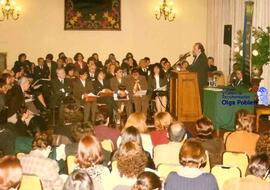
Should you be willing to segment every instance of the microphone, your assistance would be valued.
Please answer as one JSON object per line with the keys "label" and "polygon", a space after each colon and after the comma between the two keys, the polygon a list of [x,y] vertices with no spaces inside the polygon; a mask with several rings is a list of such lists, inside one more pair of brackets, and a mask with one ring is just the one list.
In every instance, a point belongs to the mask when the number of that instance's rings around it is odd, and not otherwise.
{"label": "microphone", "polygon": [[179,59],[184,59],[190,56],[191,56],[191,52],[190,51],[186,53],[179,56]]}

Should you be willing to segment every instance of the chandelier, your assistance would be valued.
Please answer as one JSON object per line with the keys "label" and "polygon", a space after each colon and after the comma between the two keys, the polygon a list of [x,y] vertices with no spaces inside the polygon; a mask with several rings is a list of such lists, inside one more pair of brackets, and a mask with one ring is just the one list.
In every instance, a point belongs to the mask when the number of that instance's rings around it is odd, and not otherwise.
{"label": "chandelier", "polygon": [[18,19],[20,14],[19,15],[19,10],[20,10],[18,6],[16,4],[14,0],[0,0],[0,6],[2,13],[2,15],[0,12],[0,21],[9,20],[7,19],[12,18],[13,20],[17,20]]}
{"label": "chandelier", "polygon": [[163,16],[165,20],[167,20],[171,22],[174,21],[176,15],[176,11],[173,7],[173,3],[171,0],[169,4],[168,5],[166,0],[161,0],[160,3],[159,8],[158,6],[155,10],[155,16],[157,20],[160,20],[162,16]]}

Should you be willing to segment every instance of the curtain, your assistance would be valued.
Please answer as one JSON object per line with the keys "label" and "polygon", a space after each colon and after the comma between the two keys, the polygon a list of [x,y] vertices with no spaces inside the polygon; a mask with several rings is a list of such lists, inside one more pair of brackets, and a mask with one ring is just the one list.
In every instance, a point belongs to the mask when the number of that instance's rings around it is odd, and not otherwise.
{"label": "curtain", "polygon": [[[232,44],[232,48],[231,52],[228,46],[223,44],[224,25],[228,24],[232,24],[232,38],[233,40],[238,30],[243,30],[244,20],[244,5],[246,0],[208,0],[207,23],[207,28],[206,51],[209,56],[213,56],[215,59],[216,66],[224,73],[227,79],[229,72],[229,58],[230,52],[233,59],[233,55],[234,46]],[[270,26],[270,0],[254,0],[254,5],[253,26],[257,27],[259,26],[263,27]],[[263,67],[263,73],[262,78],[264,78],[260,85],[265,87],[270,91],[270,64]],[[270,99],[270,92],[269,93],[269,101]],[[232,65],[233,61],[232,59]]]}

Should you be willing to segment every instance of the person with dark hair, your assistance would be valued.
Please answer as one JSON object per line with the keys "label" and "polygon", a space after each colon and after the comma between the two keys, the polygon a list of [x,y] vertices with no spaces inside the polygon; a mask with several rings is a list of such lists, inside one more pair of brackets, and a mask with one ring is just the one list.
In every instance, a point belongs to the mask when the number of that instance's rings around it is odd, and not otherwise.
{"label": "person with dark hair", "polygon": [[113,63],[117,64],[118,67],[119,65],[119,60],[118,62],[114,54],[112,53],[110,53],[107,60],[106,59],[104,66],[106,70],[108,64]]}
{"label": "person with dark hair", "polygon": [[[66,78],[70,79],[72,81],[78,78],[77,77],[75,74],[75,68],[73,64],[69,64],[65,67],[66,77]],[[71,83],[73,87],[73,83],[71,81]]]}
{"label": "person with dark hair", "polygon": [[145,77],[140,75],[139,73],[139,69],[138,68],[134,68],[131,72],[131,75],[127,76],[127,89],[131,98],[131,99],[135,106],[135,112],[143,112],[147,117],[147,111],[149,103],[148,102],[148,97],[145,92],[147,91],[148,87],[148,85]]}
{"label": "person with dark hair", "polygon": [[80,170],[74,170],[69,176],[64,185],[64,186],[63,190],[95,190],[91,176],[86,172],[88,171]]}
{"label": "person with dark hair", "polygon": [[154,161],[156,166],[157,166],[161,163],[173,164],[177,164],[179,163],[179,159],[178,154],[181,147],[184,141],[187,137],[187,134],[184,128],[184,124],[179,122],[174,122],[169,126],[168,130],[169,142],[168,144],[164,144],[158,145],[154,148],[153,153],[154,151]]}
{"label": "person with dark hair", "polygon": [[22,167],[19,160],[14,156],[4,156],[4,157],[0,159],[0,189],[3,190],[15,190],[19,189],[20,184],[22,179],[23,174],[22,171]]}
{"label": "person with dark hair", "polygon": [[136,62],[133,58],[134,57],[128,56],[130,57],[126,57],[123,61],[121,65],[121,68],[128,74],[130,74],[132,70],[132,69],[137,67],[137,63]]}
{"label": "person with dark hair", "polygon": [[64,57],[66,57],[66,56],[64,52],[60,52],[58,55],[59,60],[60,59]]}
{"label": "person with dark hair", "polygon": [[167,82],[169,82],[171,74],[171,72],[173,69],[171,66],[171,64],[168,60],[167,62],[163,62],[162,67],[163,70],[167,80],[169,81]]}
{"label": "person with dark hair", "polygon": [[188,66],[187,70],[191,72],[196,72],[198,77],[199,89],[200,93],[201,105],[203,105],[203,88],[208,82],[208,73],[209,69],[207,61],[207,57],[205,54],[205,50],[202,44],[200,43],[195,43],[193,47],[193,52],[194,60],[192,64]]}
{"label": "person with dark hair", "polygon": [[147,156],[144,151],[141,145],[136,142],[132,141],[131,141],[124,143],[119,149],[119,151],[116,159],[117,163],[117,169],[119,170],[113,170],[110,176],[108,183],[106,183],[106,189],[118,189],[123,188],[130,189],[135,182],[138,175],[142,173],[145,169],[147,164]]}
{"label": "person with dark hair", "polygon": [[134,66],[137,67],[137,63],[135,59],[134,58],[133,54],[130,52],[128,52],[125,57],[125,58],[129,59],[127,58],[132,58],[133,60]]}
{"label": "person with dark hair", "polygon": [[200,169],[206,162],[207,157],[204,149],[200,143],[194,140],[187,140],[183,145],[179,153],[179,162],[181,166],[177,172],[171,172],[166,179],[165,184],[164,190],[177,190],[181,189],[190,190],[219,190],[217,182],[215,178],[211,173],[207,173]]}
{"label": "person with dark hair", "polygon": [[216,165],[222,164],[222,154],[224,151],[224,145],[223,140],[219,138],[215,138],[213,132],[214,134],[214,127],[212,122],[209,118],[205,117],[200,118],[202,119],[197,120],[196,125],[196,138],[208,152],[210,160],[211,167],[215,166]]}
{"label": "person with dark hair", "polygon": [[157,63],[152,66],[151,74],[148,79],[148,96],[154,98],[155,100],[157,112],[167,111],[166,110],[167,104],[168,86],[168,81],[163,70],[161,65],[158,63]]}
{"label": "person with dark hair", "polygon": [[110,139],[114,145],[114,147],[117,147],[117,143],[116,145],[117,140],[120,135],[120,131],[116,128],[111,128],[113,127],[109,126],[109,116],[108,109],[104,108],[97,112],[96,115],[96,119],[94,128],[95,134],[98,139],[102,141],[103,140]]}
{"label": "person with dark hair", "polygon": [[88,79],[87,78],[87,68],[79,70],[79,79],[75,80],[73,84],[73,95],[75,98],[78,104],[82,105],[84,108],[84,121],[85,123],[89,121],[90,115],[91,112],[91,120],[93,124],[95,122],[95,118],[97,107],[97,105],[96,100],[91,101],[91,102],[87,100],[87,96],[90,94],[93,94],[94,96],[94,88],[92,83],[93,82]]}
{"label": "person with dark hair", "polygon": [[208,60],[209,72],[217,71],[217,66],[215,66],[214,58],[212,57],[208,57],[207,60]]}
{"label": "person with dark hair", "polygon": [[89,78],[92,82],[93,81],[95,80],[97,68],[95,59],[92,57],[90,57],[87,62],[88,72],[88,80]]}
{"label": "person with dark hair", "polygon": [[235,72],[236,78],[233,80],[231,85],[234,87],[243,86],[245,85],[243,81],[243,74],[241,70],[239,69],[238,68]]}
{"label": "person with dark hair", "polygon": [[55,189],[59,190],[63,188],[63,182],[58,173],[59,172],[59,168],[57,162],[48,158],[49,155],[52,149],[52,143],[53,139],[51,135],[47,132],[42,132],[36,134],[34,139],[32,143],[32,151],[28,154],[19,157],[19,159],[21,163],[24,175],[25,174],[30,174],[38,176],[40,178],[44,190],[50,190]]}
{"label": "person with dark hair", "polygon": [[142,172],[137,178],[137,180],[136,182],[132,188],[132,190],[161,190],[162,188],[162,183],[159,177],[155,173],[147,171],[144,171],[146,172]]}
{"label": "person with dark hair", "polygon": [[162,65],[166,62],[168,62],[168,59],[166,57],[162,57],[164,58],[161,58],[160,63],[159,61],[160,65]]}
{"label": "person with dark hair", "polygon": [[75,54],[74,58],[75,62],[74,64],[76,71],[79,71],[81,69],[86,68],[86,62],[83,61],[84,57],[82,53],[79,52]]}
{"label": "person with dark hair", "polygon": [[50,73],[49,66],[48,68],[47,64],[45,64],[44,58],[40,57],[37,59],[38,65],[35,67],[34,72],[34,79],[35,81],[41,79],[49,79]]}
{"label": "person with dark hair", "polygon": [[257,155],[251,158],[250,165],[249,163],[248,169],[249,175],[248,175],[244,178],[234,178],[230,179],[224,183],[222,190],[269,190],[270,186],[270,182],[265,181],[265,180],[269,175],[270,171],[270,161],[267,155],[263,154],[259,155]]}
{"label": "person with dark hair", "polygon": [[101,61],[99,59],[99,55],[97,53],[93,53],[91,57],[92,57],[96,60],[95,61],[97,68],[102,69],[103,69],[103,65]]}
{"label": "person with dark hair", "polygon": [[14,80],[15,84],[17,84],[20,78],[23,77],[24,73],[24,69],[21,67],[14,67],[13,66],[12,71],[14,74]]}
{"label": "person with dark hair", "polygon": [[99,190],[106,189],[105,187],[106,183],[107,183],[106,178],[110,173],[107,167],[106,167],[102,165],[104,158],[101,145],[97,138],[95,136],[89,135],[84,135],[86,136],[82,137],[79,143],[76,161],[77,167],[76,169],[85,170],[93,180],[94,188]]}
{"label": "person with dark hair", "polygon": [[33,70],[35,66],[34,64],[27,60],[27,57],[25,53],[21,53],[18,57],[18,60],[15,62],[14,67],[15,68],[21,68],[23,69],[26,76],[27,77],[32,77],[33,73]]}
{"label": "person with dark hair", "polygon": [[48,67],[50,72],[49,79],[52,79],[57,78],[56,69],[57,71],[57,64],[54,60],[53,62],[53,56],[50,52],[50,54],[47,54],[45,59],[45,63]]}

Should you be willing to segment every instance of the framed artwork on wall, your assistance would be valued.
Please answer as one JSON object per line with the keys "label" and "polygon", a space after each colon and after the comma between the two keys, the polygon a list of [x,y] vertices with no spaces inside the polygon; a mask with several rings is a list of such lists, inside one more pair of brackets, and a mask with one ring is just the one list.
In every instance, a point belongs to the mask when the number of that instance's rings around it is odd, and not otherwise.
{"label": "framed artwork on wall", "polygon": [[65,0],[65,18],[64,29],[67,30],[121,30],[121,0]]}
{"label": "framed artwork on wall", "polygon": [[2,73],[7,67],[7,53],[1,53],[0,51],[0,73]]}

